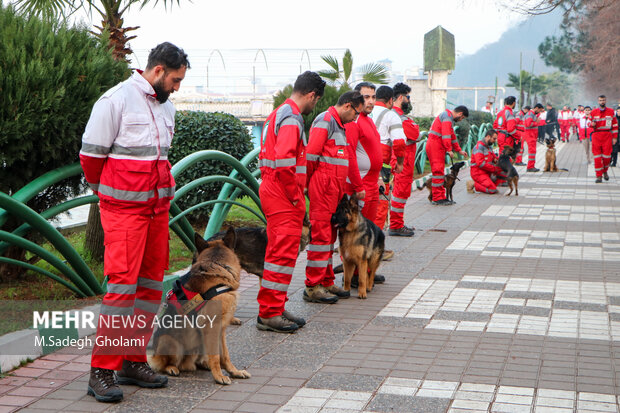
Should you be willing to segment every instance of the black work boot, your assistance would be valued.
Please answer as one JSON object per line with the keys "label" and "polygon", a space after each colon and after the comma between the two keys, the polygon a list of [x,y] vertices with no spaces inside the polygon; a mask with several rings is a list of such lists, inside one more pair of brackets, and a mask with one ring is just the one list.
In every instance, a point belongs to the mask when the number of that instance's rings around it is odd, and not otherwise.
{"label": "black work boot", "polygon": [[122,369],[117,374],[117,382],[120,384],[132,384],[147,388],[156,388],[167,387],[168,379],[166,376],[155,373],[146,362],[136,362],[124,360]]}
{"label": "black work boot", "polygon": [[410,237],[414,236],[414,231],[404,226],[403,227],[394,229],[389,229],[388,235],[392,236],[399,236]]}
{"label": "black work boot", "polygon": [[300,326],[288,318],[283,317],[283,315],[279,315],[274,317],[264,318],[257,316],[257,329],[265,331],[270,331],[282,333],[292,333],[296,331]]}
{"label": "black work boot", "polygon": [[[374,284],[382,284],[386,281],[384,276],[379,274],[375,274],[374,279]],[[359,286],[359,279],[358,275],[354,275],[351,280],[351,288],[358,288]]]}
{"label": "black work boot", "polygon": [[608,173],[606,171],[604,172],[603,173],[603,177],[605,181],[608,181],[609,179]]}
{"label": "black work boot", "polygon": [[601,178],[600,176],[596,178],[595,183],[602,183],[602,176]]}
{"label": "black work boot", "polygon": [[316,303],[331,304],[338,302],[338,296],[329,292],[326,288],[319,284],[311,287],[306,286],[303,293],[303,297],[304,301]]}
{"label": "black work boot", "polygon": [[284,310],[282,316],[283,317],[293,322],[299,326],[300,328],[304,326],[306,322],[304,318],[293,315],[293,314],[286,310]]}
{"label": "black work boot", "polygon": [[431,201],[432,205],[436,205],[447,206],[453,205],[453,202],[448,200],[449,199],[441,199],[443,200],[435,201]]}
{"label": "black work boot", "polygon": [[94,396],[97,401],[102,402],[116,402],[123,399],[123,393],[120,387],[116,384],[113,370],[93,367],[91,367],[90,378],[89,380],[87,394]]}

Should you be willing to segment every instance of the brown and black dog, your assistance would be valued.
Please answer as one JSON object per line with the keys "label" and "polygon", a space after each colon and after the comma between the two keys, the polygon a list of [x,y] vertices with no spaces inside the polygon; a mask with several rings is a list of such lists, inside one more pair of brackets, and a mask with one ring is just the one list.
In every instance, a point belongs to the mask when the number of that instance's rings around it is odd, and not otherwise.
{"label": "brown and black dog", "polygon": [[[251,378],[247,371],[237,369],[231,362],[226,342],[226,327],[231,323],[237,305],[241,266],[237,257],[231,248],[235,243],[235,231],[231,227],[226,233],[222,240],[206,241],[196,234],[195,241],[198,255],[189,272],[179,280],[185,292],[199,293],[198,298],[211,292],[216,293],[203,306],[191,312],[186,310],[184,303],[192,304],[192,299],[185,301],[178,300],[177,306],[173,305],[170,293],[167,298],[165,311],[160,318],[168,315],[171,320],[180,317],[205,320],[216,320],[218,329],[205,328],[205,321],[201,325],[197,323],[182,326],[170,324],[157,330],[154,337],[154,354],[148,362],[155,369],[177,377],[181,371],[195,371],[197,367],[210,370],[216,382],[220,384],[231,384],[231,378]],[[219,354],[210,354],[208,340],[219,349]],[[229,373],[230,378],[222,373],[222,368]],[[218,309],[212,314],[214,308]]]}
{"label": "brown and black dog", "polygon": [[[236,239],[235,244],[231,247],[239,259],[242,268],[249,273],[255,274],[262,279],[267,243],[267,235],[265,227],[243,227],[235,229]],[[310,242],[310,222],[307,212],[304,218],[300,243],[299,252],[303,251]],[[208,241],[220,239],[224,238],[226,232],[222,231],[209,238]]]}
{"label": "brown and black dog", "polygon": [[384,250],[385,236],[382,230],[371,221],[362,215],[359,207],[358,200],[355,196],[349,197],[344,195],[331,219],[332,224],[338,229],[339,245],[339,251],[342,258],[344,270],[344,290],[350,291],[352,277],[357,267],[359,276],[358,298],[363,299],[367,298],[367,292],[372,290],[376,271],[381,261]]}
{"label": "brown and black dog", "polygon": [[556,164],[556,156],[555,143],[555,139],[546,139],[545,141],[547,149],[545,156],[545,166],[543,170],[545,172],[549,172],[568,171],[568,169],[562,168],[558,168]]}
{"label": "brown and black dog", "polygon": [[[461,161],[454,164],[450,167],[450,173],[444,176],[444,187],[446,191],[446,196],[448,200],[453,201],[452,191],[455,184],[458,179],[458,175],[461,168],[465,165],[465,161]],[[422,191],[425,186],[429,192],[428,200],[432,202],[432,179],[428,179],[421,188],[417,188]]]}
{"label": "brown and black dog", "polygon": [[504,174],[503,180],[505,178],[510,189],[510,191],[505,195],[508,196],[513,192],[513,186],[515,191],[515,196],[518,196],[518,187],[519,175],[512,163],[514,159],[513,157],[515,154],[515,149],[510,146],[504,146],[503,152],[500,155],[497,161],[497,166],[503,170]]}

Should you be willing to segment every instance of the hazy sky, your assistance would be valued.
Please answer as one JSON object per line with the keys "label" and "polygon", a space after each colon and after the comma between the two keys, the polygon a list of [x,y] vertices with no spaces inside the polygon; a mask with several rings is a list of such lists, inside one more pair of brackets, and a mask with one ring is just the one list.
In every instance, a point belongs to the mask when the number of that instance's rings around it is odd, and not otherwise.
{"label": "hazy sky", "polygon": [[356,65],[387,58],[391,59],[395,70],[422,65],[423,53],[422,48],[423,34],[440,24],[455,35],[457,53],[471,54],[486,44],[497,40],[507,28],[522,21],[523,17],[500,8],[494,0],[441,0],[429,1],[411,0],[365,1],[317,0],[304,2],[277,0],[235,0],[223,1],[195,0],[191,3],[181,0],[181,6],[166,10],[162,6],[130,9],[125,18],[125,26],[141,26],[131,44],[133,50],[148,49],[163,41],[170,41],[187,50],[198,49],[276,48],[351,48]]}

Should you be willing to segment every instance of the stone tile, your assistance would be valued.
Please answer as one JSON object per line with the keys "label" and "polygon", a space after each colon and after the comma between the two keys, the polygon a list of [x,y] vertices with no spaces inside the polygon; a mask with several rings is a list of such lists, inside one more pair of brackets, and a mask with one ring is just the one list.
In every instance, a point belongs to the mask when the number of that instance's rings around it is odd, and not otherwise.
{"label": "stone tile", "polygon": [[327,389],[353,391],[359,391],[374,392],[379,386],[383,380],[383,377],[378,376],[362,375],[356,374],[352,375],[327,373],[318,373],[305,385],[310,388]]}
{"label": "stone tile", "polygon": [[397,411],[402,412],[406,411],[412,413],[437,413],[446,411],[450,403],[449,399],[418,397],[400,396],[383,394],[379,394],[374,397],[367,407],[367,410],[375,412],[393,412]]}

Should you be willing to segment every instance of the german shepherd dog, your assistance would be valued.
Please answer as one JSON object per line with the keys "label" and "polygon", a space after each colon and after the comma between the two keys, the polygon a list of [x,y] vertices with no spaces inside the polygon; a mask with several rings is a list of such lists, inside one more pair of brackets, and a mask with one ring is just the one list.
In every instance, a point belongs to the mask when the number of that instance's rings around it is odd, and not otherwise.
{"label": "german shepherd dog", "polygon": [[381,261],[384,250],[385,236],[382,230],[371,221],[362,215],[358,204],[358,200],[355,196],[349,197],[344,195],[331,219],[332,224],[338,229],[339,245],[339,251],[342,257],[344,272],[344,290],[350,291],[352,278],[356,267],[359,275],[358,298],[363,299],[367,298],[367,292],[372,290],[376,271]]}
{"label": "german shepherd dog", "polygon": [[513,191],[513,186],[515,191],[515,196],[518,196],[518,185],[519,175],[513,165],[512,160],[515,153],[515,149],[510,146],[504,146],[503,152],[500,155],[497,161],[497,166],[501,168],[504,173],[506,180],[510,190],[505,196],[510,196]]}
{"label": "german shepherd dog", "polygon": [[[239,259],[242,268],[249,273],[255,274],[262,279],[267,243],[267,235],[265,227],[243,227],[234,229],[236,237],[234,245],[231,247]],[[299,252],[303,251],[310,242],[310,222],[307,212],[304,217]],[[223,239],[227,232],[223,231],[211,236],[207,241]]]}
{"label": "german shepherd dog", "polygon": [[545,156],[545,163],[544,172],[549,172],[568,171],[568,169],[562,168],[558,168],[556,164],[556,160],[555,139],[546,139],[545,141],[547,149]]}
{"label": "german shepherd dog", "polygon": [[[455,184],[458,179],[458,174],[461,168],[465,165],[465,161],[461,161],[454,164],[450,167],[450,173],[444,176],[444,185],[446,192],[446,196],[448,200],[453,201],[452,191]],[[428,200],[432,202],[432,180],[428,179],[421,188],[417,190],[422,190],[425,186],[429,192]]]}
{"label": "german shepherd dog", "polygon": [[[226,342],[226,327],[231,323],[237,304],[241,265],[232,248],[235,244],[235,231],[230,227],[222,240],[206,241],[196,233],[195,242],[198,254],[189,272],[181,278],[185,290],[203,294],[215,287],[222,286],[225,292],[216,295],[209,300],[221,302],[221,313],[214,316],[220,317],[221,329],[219,340],[220,353],[215,355],[207,354],[207,341],[210,328],[172,326],[168,328],[163,327],[157,330],[154,339],[154,354],[148,362],[154,369],[176,377],[182,371],[195,371],[197,367],[210,370],[216,382],[220,384],[231,384],[231,378],[222,374],[222,368],[234,378],[251,378],[250,374],[244,370],[238,370],[231,362]],[[176,315],[178,310],[172,305],[169,296],[167,300],[168,305],[163,315]],[[213,314],[208,314],[207,310],[209,306],[205,305],[196,310],[195,315],[209,316],[213,320]]]}

